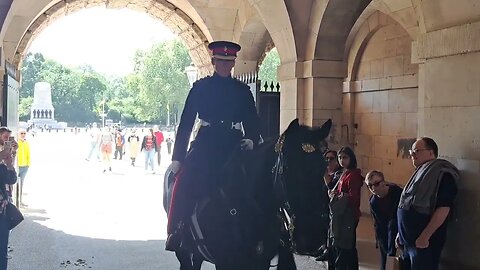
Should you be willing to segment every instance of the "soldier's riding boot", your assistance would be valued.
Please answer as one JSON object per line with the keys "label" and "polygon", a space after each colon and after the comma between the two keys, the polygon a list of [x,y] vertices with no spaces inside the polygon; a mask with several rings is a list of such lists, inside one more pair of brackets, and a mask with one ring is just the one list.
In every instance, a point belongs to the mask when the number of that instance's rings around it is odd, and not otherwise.
{"label": "soldier's riding boot", "polygon": [[173,233],[169,233],[165,244],[165,250],[170,251],[177,251],[180,249],[182,242],[183,222],[180,221],[177,226],[177,228]]}

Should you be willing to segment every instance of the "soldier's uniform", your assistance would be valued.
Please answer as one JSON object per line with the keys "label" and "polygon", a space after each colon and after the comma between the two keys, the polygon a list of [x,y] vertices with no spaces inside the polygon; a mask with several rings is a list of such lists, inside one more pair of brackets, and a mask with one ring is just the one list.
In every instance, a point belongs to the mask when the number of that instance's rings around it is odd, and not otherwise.
{"label": "soldier's uniform", "polygon": [[[240,145],[240,141],[245,138],[250,139],[255,143],[260,141],[259,126],[259,121],[253,97],[248,86],[232,77],[223,77],[214,72],[214,75],[201,79],[194,83],[188,95],[177,132],[172,160],[182,162],[182,167],[178,173],[174,188],[169,214],[168,233],[172,234],[180,227],[185,218],[191,211],[197,199],[211,190],[215,185],[215,173],[219,172],[234,149]],[[228,42],[214,42],[209,45],[214,57],[234,57],[227,60],[234,60],[237,52],[241,49],[239,45]],[[197,115],[201,123],[198,133],[187,154],[187,149],[193,125]]]}

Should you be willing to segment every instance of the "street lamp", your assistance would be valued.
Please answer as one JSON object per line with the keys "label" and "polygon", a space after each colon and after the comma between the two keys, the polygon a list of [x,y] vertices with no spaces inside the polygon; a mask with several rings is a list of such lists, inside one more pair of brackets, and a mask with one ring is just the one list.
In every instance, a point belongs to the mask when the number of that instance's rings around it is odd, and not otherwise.
{"label": "street lamp", "polygon": [[197,80],[198,70],[194,65],[193,62],[191,65],[186,67],[185,70],[186,75],[190,85],[191,87],[196,80]]}
{"label": "street lamp", "polygon": [[103,99],[102,102],[102,127],[105,127],[105,99]]}

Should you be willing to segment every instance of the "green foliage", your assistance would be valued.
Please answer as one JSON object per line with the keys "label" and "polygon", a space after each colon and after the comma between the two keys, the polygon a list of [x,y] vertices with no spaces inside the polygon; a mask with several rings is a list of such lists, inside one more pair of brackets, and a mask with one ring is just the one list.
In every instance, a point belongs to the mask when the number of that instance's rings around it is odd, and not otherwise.
{"label": "green foliage", "polygon": [[135,74],[128,79],[130,79],[127,84],[131,92],[137,92],[138,102],[144,106],[138,106],[134,116],[137,120],[149,122],[160,122],[166,125],[167,119],[167,114],[169,111],[172,120],[175,112],[171,108],[179,108],[186,98],[188,92],[189,86],[188,80],[184,71],[185,67],[191,63],[187,48],[178,40],[159,43],[150,50],[143,52],[137,52],[135,59]]}
{"label": "green foliage", "polygon": [[[134,72],[122,78],[108,78],[96,72],[91,66],[85,66],[74,69],[63,66],[57,62],[44,58],[42,54],[28,54],[24,59],[22,71],[22,84],[20,92],[20,116],[22,120],[28,120],[33,99],[34,86],[36,82],[45,81],[50,83],[52,88],[52,102],[55,109],[56,120],[70,122],[99,122],[104,108],[108,118],[112,119],[116,122],[146,122],[167,123],[167,114],[169,110],[173,125],[174,116],[181,108],[189,89],[189,84],[184,70],[191,62],[187,48],[178,40],[173,40],[160,43],[145,51],[137,51],[134,60]],[[105,107],[101,106],[105,100]]]}
{"label": "green foliage", "polygon": [[37,82],[42,81],[41,74],[40,74],[42,70],[45,60],[42,54],[37,53],[35,54],[27,54],[24,60],[22,70],[21,68],[22,76],[22,85],[20,91],[20,99],[32,96],[33,98],[34,84]]}
{"label": "green foliage", "polygon": [[259,80],[268,82],[277,81],[277,69],[280,64],[280,58],[278,52],[276,48],[274,48],[269,52],[268,52],[262,63],[259,68]]}
{"label": "green foliage", "polygon": [[33,96],[28,96],[30,97],[22,98],[20,101],[19,107],[18,108],[19,116],[19,120],[21,121],[25,121],[29,120],[30,110],[31,106],[33,103]]}

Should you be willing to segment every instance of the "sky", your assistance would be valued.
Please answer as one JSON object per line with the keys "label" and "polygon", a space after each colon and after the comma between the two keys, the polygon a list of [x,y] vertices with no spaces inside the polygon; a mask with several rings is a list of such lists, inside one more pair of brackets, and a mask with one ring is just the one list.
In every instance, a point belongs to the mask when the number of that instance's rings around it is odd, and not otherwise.
{"label": "sky", "polygon": [[61,18],[54,22],[46,28],[32,41],[29,52],[39,52],[48,58],[55,60],[64,65],[71,67],[90,65],[97,71],[108,76],[123,76],[133,71],[133,60],[136,49],[148,49],[155,43],[175,38],[174,34],[160,21],[145,13],[127,9],[107,9],[103,7],[84,9]]}

